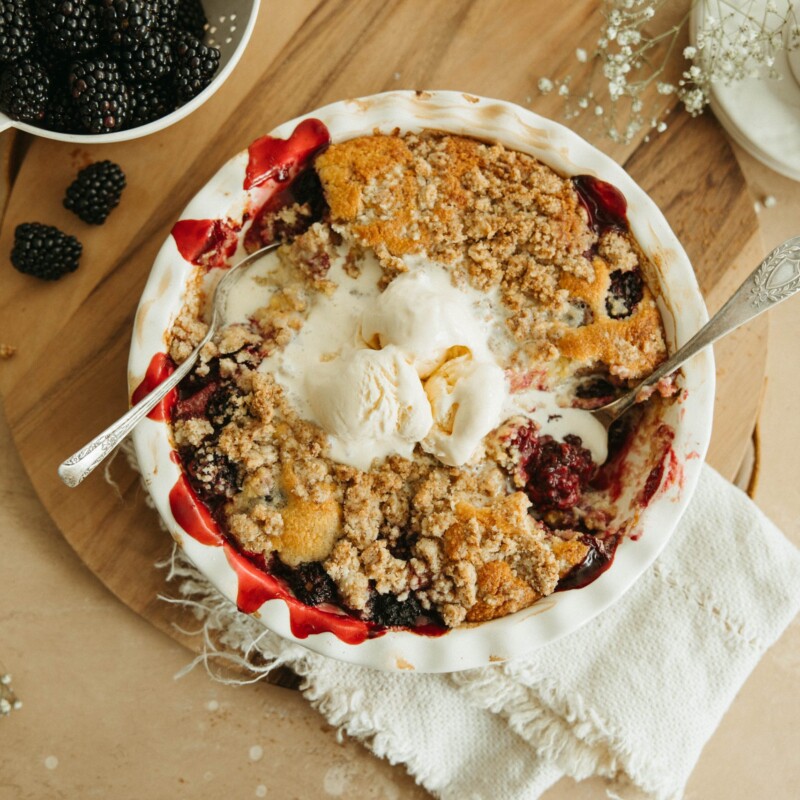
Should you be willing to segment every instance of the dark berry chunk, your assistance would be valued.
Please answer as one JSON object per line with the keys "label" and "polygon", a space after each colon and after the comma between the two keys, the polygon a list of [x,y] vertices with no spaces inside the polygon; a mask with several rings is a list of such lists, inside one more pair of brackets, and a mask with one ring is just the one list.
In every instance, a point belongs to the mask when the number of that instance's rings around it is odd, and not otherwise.
{"label": "dark berry chunk", "polygon": [[0,109],[13,119],[28,122],[40,122],[45,118],[50,82],[44,69],[39,63],[28,60],[18,60],[6,67],[0,78]]}
{"label": "dark berry chunk", "polygon": [[0,63],[7,63],[27,55],[31,50],[34,43],[33,23],[27,0],[0,0]]}
{"label": "dark berry chunk", "polygon": [[338,593],[336,585],[325,570],[321,562],[310,562],[302,563],[295,567],[290,567],[277,560],[272,567],[272,572],[285,580],[298,600],[308,605],[315,606],[325,603],[337,604],[338,600]]}
{"label": "dark berry chunk", "polygon": [[176,26],[178,30],[185,31],[201,41],[204,35],[207,23],[207,18],[200,0],[178,0],[176,18]]}
{"label": "dark berry chunk", "polygon": [[206,409],[206,417],[216,429],[221,429],[235,419],[239,419],[247,415],[248,411],[245,396],[233,381],[225,381],[215,387],[215,391],[210,395]]}
{"label": "dark berry chunk", "polygon": [[124,81],[131,83],[150,83],[160,79],[169,73],[172,65],[172,53],[170,45],[162,33],[155,31],[147,34],[143,41],[131,48],[120,52],[118,60]]}
{"label": "dark berry chunk", "polygon": [[589,451],[583,447],[580,437],[568,434],[562,443],[547,435],[539,436],[530,428],[522,428],[512,443],[519,453],[520,464],[525,480],[525,492],[539,511],[566,510],[575,506],[595,472],[596,468]]}
{"label": "dark berry chunk", "polygon": [[120,166],[110,161],[102,161],[90,165],[80,171],[77,177],[68,188],[63,203],[65,208],[72,211],[85,222],[98,225],[103,224],[111,210],[117,206],[126,183],[125,176]]}
{"label": "dark berry chunk", "polygon": [[66,234],[57,228],[37,223],[23,223],[16,228],[14,244],[11,255],[12,264],[21,272],[45,280],[57,280],[64,275],[77,269],[83,245],[74,237]]}
{"label": "dark berry chunk", "polygon": [[386,627],[413,627],[419,618],[425,614],[417,599],[413,595],[409,595],[407,599],[400,601],[396,595],[375,593],[370,602],[370,620]]}
{"label": "dark berry chunk", "polygon": [[210,84],[219,66],[220,51],[213,47],[203,45],[197,38],[189,34],[183,34],[174,43],[175,73],[175,83],[178,100],[183,104],[200,93]]}
{"label": "dark berry chunk", "polygon": [[44,38],[44,44],[58,52],[71,55],[81,55],[96,49],[100,43],[100,27],[98,9],[91,0],[35,0],[36,17]]}
{"label": "dark berry chunk", "polygon": [[644,283],[638,270],[626,271],[616,270],[610,274],[610,283],[606,301],[606,310],[609,316],[614,319],[624,318],[631,315],[638,303],[642,300]]}
{"label": "dark berry chunk", "polygon": [[213,507],[218,506],[222,498],[232,498],[240,489],[240,479],[237,466],[226,457],[215,451],[215,445],[213,441],[204,440],[197,449],[187,449],[181,453],[181,457],[194,489],[207,504]]}
{"label": "dark berry chunk", "polygon": [[558,581],[557,590],[562,591],[584,587],[593,581],[610,566],[618,543],[618,538],[614,537],[604,540],[591,535],[582,535],[579,540],[590,548],[582,562],[576,565]]}
{"label": "dark berry chunk", "polygon": [[572,403],[574,407],[586,409],[595,409],[612,402],[618,395],[618,391],[614,384],[604,377],[597,375],[585,378],[575,389],[575,397]]}
{"label": "dark berry chunk", "polygon": [[399,534],[395,540],[389,543],[389,551],[393,557],[407,561],[414,557],[414,546],[418,537],[409,530],[404,530]]}
{"label": "dark berry chunk", "polygon": [[111,44],[125,48],[132,47],[144,41],[147,35],[155,26],[157,20],[158,6],[157,0],[101,0],[101,8],[106,35]]}
{"label": "dark berry chunk", "polygon": [[600,377],[594,377],[581,383],[576,390],[576,396],[582,399],[612,399],[615,395],[616,389],[607,379]]}
{"label": "dark berry chunk", "polygon": [[209,402],[214,395],[218,390],[219,386],[218,382],[212,381],[191,394],[181,397],[176,403],[174,411],[174,419],[189,419],[208,416],[208,410]]}
{"label": "dark berry chunk", "polygon": [[306,169],[298,174],[291,186],[291,191],[297,203],[308,206],[313,221],[320,220],[327,209],[327,204],[321,182],[317,172],[313,169]]}

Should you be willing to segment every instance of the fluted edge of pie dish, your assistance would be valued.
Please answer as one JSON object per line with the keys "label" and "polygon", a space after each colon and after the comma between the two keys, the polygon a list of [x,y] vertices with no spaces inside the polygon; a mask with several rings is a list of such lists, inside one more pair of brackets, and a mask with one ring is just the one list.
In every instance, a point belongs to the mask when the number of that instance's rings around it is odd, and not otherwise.
{"label": "fluted edge of pie dish", "polygon": [[[662,487],[637,521],[638,538],[626,538],[620,543],[611,567],[588,586],[544,597],[533,606],[503,618],[452,630],[437,638],[402,630],[349,645],[327,631],[300,639],[291,634],[288,606],[283,600],[267,600],[255,614],[267,628],[318,653],[360,665],[387,670],[403,669],[430,672],[452,672],[518,657],[577,629],[620,599],[665,547],[694,491],[710,438],[715,380],[713,354],[707,349],[684,367],[681,398],[665,407],[663,420],[675,430],[673,446],[680,478]],[[538,158],[563,175],[592,174],[615,185],[626,196],[631,231],[656,268],[658,300],[670,352],[687,341],[708,317],[690,261],[656,204],[617,163],[564,126],[508,102],[448,91],[396,91],[333,103],[287,122],[268,133],[286,139],[301,120],[314,116],[327,126],[334,142],[375,132],[414,131],[428,128],[495,141]],[[134,430],[133,439],[143,480],[166,527],[185,554],[230,601],[236,602],[238,580],[221,547],[202,545],[181,529],[170,510],[169,494],[181,471],[170,455],[172,448],[167,424],[146,419]],[[153,355],[165,350],[168,333],[182,305],[192,265],[182,259],[171,235],[159,251],[141,298],[135,319],[128,370],[129,394],[141,382]],[[228,161],[184,209],[181,219],[236,217],[244,206],[243,182],[248,158],[246,148]]]}

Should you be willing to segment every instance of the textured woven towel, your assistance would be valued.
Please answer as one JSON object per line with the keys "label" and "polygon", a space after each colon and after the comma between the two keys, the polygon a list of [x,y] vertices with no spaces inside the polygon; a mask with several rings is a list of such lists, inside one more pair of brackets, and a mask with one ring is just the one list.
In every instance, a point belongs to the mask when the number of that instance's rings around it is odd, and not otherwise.
{"label": "textured woven towel", "polygon": [[665,800],[679,797],[701,750],[756,663],[794,617],[800,606],[800,555],[743,493],[705,466],[696,495],[663,555],[618,603],[578,631],[520,660],[448,676],[381,673],[332,661],[266,633],[258,623],[237,611],[186,565],[174,567],[183,594],[198,599],[209,629],[224,630],[223,643],[232,650],[258,649],[272,664],[287,663],[304,677],[304,694],[332,724],[360,739],[378,755],[405,766],[431,793],[448,800],[534,800],[564,774],[579,780],[594,775],[609,777],[613,797],[646,796]]}

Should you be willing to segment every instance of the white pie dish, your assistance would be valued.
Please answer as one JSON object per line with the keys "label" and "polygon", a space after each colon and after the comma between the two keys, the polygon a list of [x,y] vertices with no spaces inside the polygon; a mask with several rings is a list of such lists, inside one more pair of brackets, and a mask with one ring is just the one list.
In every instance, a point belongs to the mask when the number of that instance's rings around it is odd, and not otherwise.
{"label": "white pie dish", "polygon": [[[319,653],[361,665],[384,669],[412,669],[435,672],[457,671],[515,657],[571,632],[619,599],[653,561],[669,539],[693,493],[710,436],[714,389],[713,356],[706,350],[684,368],[680,400],[665,407],[663,421],[674,429],[675,474],[682,478],[665,483],[642,514],[637,527],[642,536],[621,542],[611,567],[585,588],[557,593],[516,614],[469,627],[455,629],[439,637],[425,637],[409,631],[393,631],[357,644],[348,644],[329,631],[298,638],[291,631],[288,606],[281,600],[269,600],[256,613],[266,627]],[[534,155],[563,175],[592,174],[615,185],[626,196],[631,231],[657,268],[661,309],[670,350],[682,345],[708,317],[689,260],[655,204],[616,163],[563,126],[509,103],[450,92],[394,92],[338,102],[283,124],[270,135],[286,139],[302,119],[314,116],[327,126],[334,142],[378,131],[436,129],[498,141],[508,147]],[[185,553],[228,599],[237,600],[238,579],[222,547],[204,544],[189,536],[175,520],[168,496],[182,473],[174,460],[167,423],[145,419],[134,432],[136,453],[145,483],[166,526]],[[130,392],[140,384],[153,356],[166,350],[166,336],[181,307],[193,267],[183,259],[171,236],[160,250],[141,299],[134,326],[128,374]],[[242,189],[248,156],[246,149],[228,162],[195,197],[181,215],[181,219],[241,218],[248,194]]]}

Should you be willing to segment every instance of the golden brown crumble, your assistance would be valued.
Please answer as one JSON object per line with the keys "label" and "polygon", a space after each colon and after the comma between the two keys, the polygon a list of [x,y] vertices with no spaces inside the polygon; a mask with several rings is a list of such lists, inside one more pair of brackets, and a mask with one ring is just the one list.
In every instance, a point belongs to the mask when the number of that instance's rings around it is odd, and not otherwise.
{"label": "golden brown crumble", "polygon": [[11,345],[3,343],[0,343],[0,359],[5,360],[10,359],[17,353],[17,348]]}
{"label": "golden brown crumble", "polygon": [[[204,415],[173,420],[174,441],[196,482],[222,493],[221,516],[227,531],[244,551],[279,559],[290,567],[320,561],[346,607],[366,614],[376,595],[394,595],[400,603],[411,597],[450,626],[493,619],[522,609],[554,591],[558,580],[586,557],[589,547],[561,514],[533,515],[508,437],[520,421],[511,420],[486,438],[484,459],[462,468],[448,467],[418,449],[411,460],[392,455],[366,472],[332,461],[325,432],[297,415],[273,376],[257,370],[261,359],[286,346],[302,327],[314,293],[330,293],[337,287],[327,275],[331,262],[346,248],[344,272],[357,277],[363,252],[373,251],[384,271],[383,287],[408,266],[402,257],[419,253],[448,267],[455,280],[483,291],[497,290],[508,317],[508,328],[518,346],[508,366],[512,387],[541,386],[590,371],[624,382],[641,378],[666,357],[662,329],[654,296],[645,284],[641,300],[617,319],[607,309],[612,274],[642,270],[645,258],[628,233],[612,230],[597,236],[572,184],[533,157],[463,137],[427,132],[416,135],[373,135],[331,145],[315,162],[330,213],[282,245],[278,251],[281,267],[267,300],[247,324],[228,325],[204,349],[194,373],[213,385]],[[171,332],[170,356],[182,362],[207,330],[201,313],[206,298],[197,279]],[[609,517],[606,509],[580,511],[582,530],[602,530]],[[278,220],[291,227],[297,216],[290,208]]]}

